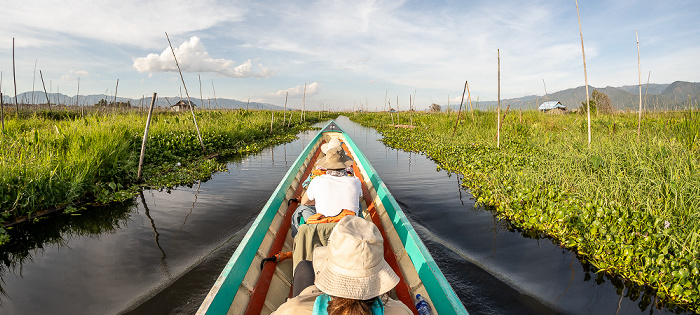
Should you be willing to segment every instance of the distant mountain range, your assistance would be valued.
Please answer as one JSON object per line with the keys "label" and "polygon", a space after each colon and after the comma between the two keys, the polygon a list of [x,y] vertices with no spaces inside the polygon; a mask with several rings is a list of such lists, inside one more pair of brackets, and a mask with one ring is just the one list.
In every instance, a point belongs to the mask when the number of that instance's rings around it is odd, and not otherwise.
{"label": "distant mountain range", "polygon": [[[689,100],[695,108],[700,100],[700,83],[677,81],[670,84],[642,84],[642,99],[645,110],[687,109]],[[501,104],[504,109],[510,104],[511,109],[535,109],[542,103],[546,101],[559,101],[570,110],[578,108],[586,99],[585,87],[581,86],[549,94],[543,96],[533,95],[501,100]],[[639,85],[628,85],[620,87],[610,87],[600,88],[589,86],[589,93],[596,89],[608,96],[615,110],[624,110],[636,111],[639,106]],[[234,109],[241,108],[275,110],[283,110],[284,107],[267,103],[249,102],[219,98],[204,100],[204,108],[219,108]],[[93,105],[104,99],[108,102],[112,102],[115,97],[103,94],[95,95],[68,96],[58,93],[50,93],[49,98],[52,104],[73,105]],[[25,92],[17,96],[20,104],[40,103],[46,105],[46,97],[43,91],[36,91],[32,92]],[[132,106],[138,107],[142,106],[146,107],[150,106],[151,98],[137,99],[117,97],[117,102],[130,102]],[[180,100],[180,96],[164,97],[158,96],[156,106],[163,107],[170,107]],[[473,101],[474,107],[483,110],[492,109],[497,106],[497,101],[481,101],[477,103]],[[14,103],[14,97],[3,95],[3,102],[8,106]],[[447,106],[443,105],[442,110],[458,110],[459,104]],[[192,102],[201,107],[200,98],[191,98]],[[464,104],[463,108],[468,108],[468,104]],[[288,106],[287,110],[294,110]]]}
{"label": "distant mountain range", "polygon": [[[642,85],[642,100],[644,108],[649,111],[672,109],[684,109],[688,107],[689,99],[695,107],[700,98],[700,83],[677,81],[670,84],[656,84]],[[586,100],[585,85],[580,87],[568,89],[543,96],[533,95],[516,98],[501,100],[501,107],[506,108],[509,104],[512,109],[535,109],[545,101],[559,101],[570,110],[578,108]],[[629,86],[600,88],[589,86],[589,93],[596,89],[608,96],[615,110],[627,110],[634,111],[639,108],[639,85],[629,85]],[[480,101],[476,108],[483,110],[497,107],[497,101]],[[450,110],[458,110],[459,105],[449,105]],[[443,111],[447,109],[447,105],[442,107]]]}
{"label": "distant mountain range", "polygon": [[[285,107],[266,103],[240,101],[232,99],[218,98],[202,100],[205,108],[217,108],[234,109],[241,108],[273,110],[283,110]],[[48,97],[52,104],[90,106],[95,104],[103,99],[110,103],[114,101],[114,96],[104,95],[106,94],[92,95],[69,96],[59,93],[48,93]],[[46,94],[42,91],[18,93],[17,99],[20,104],[46,104]],[[151,102],[151,96],[141,99],[136,99],[121,97],[117,97],[116,102],[129,102],[131,106],[138,107],[142,106],[149,107]],[[157,96],[155,106],[160,107],[169,107],[175,104],[180,100],[180,96],[167,96],[165,97]],[[7,107],[15,104],[14,97],[9,97],[3,94],[3,101]],[[199,98],[189,98],[197,107],[201,107],[202,103]],[[292,110],[288,106],[287,110]]]}

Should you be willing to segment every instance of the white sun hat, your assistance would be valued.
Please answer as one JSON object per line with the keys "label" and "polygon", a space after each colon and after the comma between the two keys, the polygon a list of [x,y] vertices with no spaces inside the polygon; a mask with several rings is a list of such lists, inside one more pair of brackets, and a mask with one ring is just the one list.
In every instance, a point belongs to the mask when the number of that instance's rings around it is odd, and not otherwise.
{"label": "white sun hat", "polygon": [[339,221],[330,236],[327,246],[317,247],[313,254],[313,267],[315,271],[315,285],[323,292],[331,296],[357,300],[367,300],[381,295],[393,289],[399,283],[399,278],[384,259],[383,239],[379,230],[372,222],[356,216],[346,216]]}
{"label": "white sun hat", "polygon": [[322,153],[326,154],[329,148],[336,147],[340,147],[341,145],[340,139],[334,138],[328,142],[321,145],[321,149]]}

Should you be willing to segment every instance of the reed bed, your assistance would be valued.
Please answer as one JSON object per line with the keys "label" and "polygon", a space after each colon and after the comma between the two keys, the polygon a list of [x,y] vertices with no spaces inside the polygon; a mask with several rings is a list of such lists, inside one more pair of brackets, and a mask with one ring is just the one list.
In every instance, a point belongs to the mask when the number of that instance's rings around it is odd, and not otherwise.
{"label": "reed bed", "polygon": [[641,286],[650,286],[656,290],[656,296],[669,305],[700,312],[700,130],[700,114],[692,111],[647,114],[642,118],[640,138],[637,142],[637,114],[600,115],[591,122],[593,141],[588,149],[586,116],[580,115],[549,115],[532,111],[524,111],[521,117],[507,117],[502,129],[500,148],[496,144],[496,120],[492,112],[475,111],[475,119],[463,118],[452,136],[456,116],[442,113],[414,115],[413,121],[417,128],[392,128],[389,114],[357,114],[352,117],[354,121],[379,129],[384,135],[383,141],[390,146],[425,153],[438,163],[439,167],[463,175],[463,185],[470,189],[478,202],[485,205],[526,233],[548,236],[563,247],[576,251],[583,262],[588,262],[600,272],[605,272]]}

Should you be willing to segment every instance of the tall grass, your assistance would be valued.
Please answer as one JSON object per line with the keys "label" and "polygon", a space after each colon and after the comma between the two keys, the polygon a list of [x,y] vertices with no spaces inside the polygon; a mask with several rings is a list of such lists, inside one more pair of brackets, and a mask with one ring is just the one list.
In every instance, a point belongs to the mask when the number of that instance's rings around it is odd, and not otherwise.
{"label": "tall grass", "polygon": [[[10,118],[5,121],[5,130],[0,139],[0,222],[48,208],[70,206],[82,200],[110,201],[121,195],[129,195],[138,188],[135,183],[139,153],[146,117],[144,113],[94,113],[84,116],[77,112],[44,112],[33,113],[31,117]],[[213,171],[222,167],[221,163],[204,158],[194,127],[190,113],[159,112],[153,117],[146,154],[146,163],[144,170],[145,185],[153,187],[171,186],[192,180],[196,177],[207,176]],[[207,111],[197,112],[207,152],[216,152],[223,155],[255,152],[270,144],[291,139],[297,133],[296,129],[324,118],[311,114],[306,122],[295,121],[289,127],[277,121],[270,131],[271,111],[230,111]]]}

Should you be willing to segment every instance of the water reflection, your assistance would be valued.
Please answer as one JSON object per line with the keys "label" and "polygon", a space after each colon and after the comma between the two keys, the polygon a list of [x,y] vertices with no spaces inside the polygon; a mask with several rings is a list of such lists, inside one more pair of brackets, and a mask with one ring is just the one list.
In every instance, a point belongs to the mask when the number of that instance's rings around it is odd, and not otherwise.
{"label": "water reflection", "polygon": [[[11,238],[10,242],[0,247],[0,291],[7,298],[13,297],[4,290],[4,278],[8,273],[22,276],[24,263],[31,263],[37,256],[41,256],[47,247],[68,248],[71,240],[80,237],[94,237],[113,232],[126,225],[129,217],[130,209],[134,202],[134,198],[122,203],[99,207],[99,211],[85,211],[71,215],[56,215],[27,221],[7,229]],[[0,306],[4,300],[4,299],[0,299]]]}
{"label": "water reflection", "polygon": [[145,199],[143,191],[140,191],[139,195],[140,195],[142,203],[142,207],[143,206],[145,210],[145,214],[149,220],[154,233],[154,239],[156,244],[158,248],[161,252],[162,254],[161,259],[161,263],[167,270],[167,265],[166,258],[167,256],[165,252],[161,246],[159,240],[160,235],[157,230],[155,222],[152,217],[151,217],[149,208]]}

